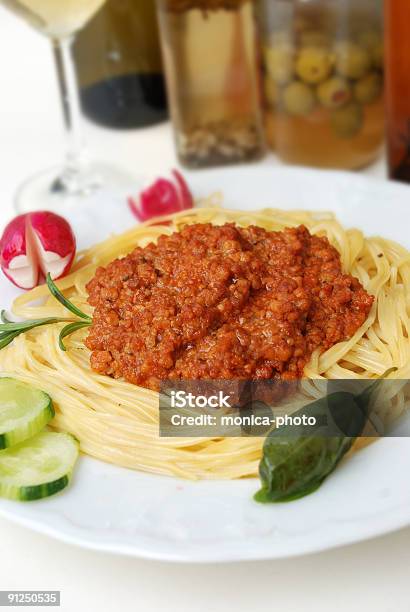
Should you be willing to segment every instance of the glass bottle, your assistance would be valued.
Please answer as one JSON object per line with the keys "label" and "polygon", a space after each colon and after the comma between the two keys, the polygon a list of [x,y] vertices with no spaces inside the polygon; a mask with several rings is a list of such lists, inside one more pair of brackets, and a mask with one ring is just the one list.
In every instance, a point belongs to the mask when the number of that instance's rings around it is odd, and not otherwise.
{"label": "glass bottle", "polygon": [[408,0],[395,0],[385,2],[386,91],[387,138],[388,144],[388,161],[390,178],[410,183],[410,81],[409,77],[410,71],[410,5]]}
{"label": "glass bottle", "polygon": [[81,103],[84,114],[94,122],[112,128],[135,128],[155,124],[167,118],[167,105],[156,14],[154,0],[108,0],[102,10],[95,16],[78,36],[74,48],[74,54],[80,86]]}
{"label": "glass bottle", "polygon": [[264,150],[263,127],[260,99],[257,34],[253,0],[157,0],[160,28],[171,113],[174,125],[177,151],[181,164],[193,168],[244,162],[260,158]]}
{"label": "glass bottle", "polygon": [[323,167],[350,169],[363,167],[374,161],[381,152],[384,136],[382,9],[380,0],[260,0],[259,6],[264,66],[265,125],[269,143],[281,159],[289,163]]}

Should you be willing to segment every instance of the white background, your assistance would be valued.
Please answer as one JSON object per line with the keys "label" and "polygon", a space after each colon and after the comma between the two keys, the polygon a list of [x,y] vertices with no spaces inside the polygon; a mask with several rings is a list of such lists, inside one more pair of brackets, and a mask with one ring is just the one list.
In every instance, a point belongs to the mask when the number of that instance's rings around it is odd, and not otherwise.
{"label": "white background", "polygon": [[[302,558],[271,562],[190,566],[165,564],[98,554],[62,544],[0,520],[0,589],[53,589],[62,591],[62,610],[72,612],[99,609],[105,611],[131,610],[152,611],[237,611],[279,610],[283,612],[357,610],[408,612],[410,608],[410,528],[366,543]],[[12,214],[12,197],[17,185],[36,171],[57,164],[63,153],[62,130],[59,103],[51,55],[48,42],[1,9],[0,23],[0,228]],[[171,134],[168,125],[126,134],[109,132],[87,126],[87,133],[95,155],[116,162],[136,174],[148,174],[175,165]],[[380,162],[365,172],[371,175],[383,175],[384,164]],[[262,163],[277,163],[272,157]]]}

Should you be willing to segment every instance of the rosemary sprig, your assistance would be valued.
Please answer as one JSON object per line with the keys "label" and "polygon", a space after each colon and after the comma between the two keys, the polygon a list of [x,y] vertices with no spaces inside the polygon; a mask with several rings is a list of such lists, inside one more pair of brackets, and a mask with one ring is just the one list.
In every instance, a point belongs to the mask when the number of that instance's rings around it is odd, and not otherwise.
{"label": "rosemary sprig", "polygon": [[9,321],[6,323],[0,324],[0,334],[5,333],[20,331],[24,332],[32,329],[39,326],[61,322],[66,321],[72,321],[72,318],[66,318],[51,317],[47,318],[25,321],[27,322],[13,322]]}
{"label": "rosemary sprig", "polygon": [[7,346],[19,335],[38,327],[64,322],[69,323],[61,331],[59,337],[59,346],[62,351],[67,351],[63,341],[66,337],[78,330],[91,325],[93,319],[83,312],[62,294],[53,281],[49,273],[46,280],[48,288],[53,297],[73,314],[81,319],[80,321],[72,318],[51,317],[20,322],[14,322],[8,319],[5,310],[1,311],[0,316],[2,323],[0,323],[0,350]]}
{"label": "rosemary sprig", "polygon": [[84,313],[64,296],[59,290],[53,281],[51,277],[50,273],[48,273],[46,279],[49,290],[53,297],[74,314],[79,317],[89,321],[91,324],[92,318]]}
{"label": "rosemary sprig", "polygon": [[0,351],[3,347],[4,348],[10,344],[19,334],[18,332],[13,332],[15,333],[9,333],[1,334],[0,337]]}
{"label": "rosemary sprig", "polygon": [[70,335],[76,331],[86,327],[90,326],[90,322],[79,321],[77,322],[73,322],[63,328],[59,336],[59,346],[62,351],[66,351],[66,348],[63,342],[64,338]]}
{"label": "rosemary sprig", "polygon": [[0,314],[0,318],[3,323],[10,323],[11,321],[7,318],[5,309],[4,311],[3,309]]}

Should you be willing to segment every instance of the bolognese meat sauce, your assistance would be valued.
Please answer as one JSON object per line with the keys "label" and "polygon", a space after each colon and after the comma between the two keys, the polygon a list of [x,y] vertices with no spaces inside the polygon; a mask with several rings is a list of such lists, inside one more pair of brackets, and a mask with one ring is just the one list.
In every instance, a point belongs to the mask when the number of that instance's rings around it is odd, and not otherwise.
{"label": "bolognese meat sauce", "polygon": [[315,349],[326,350],[336,343],[351,337],[367,318],[373,299],[355,278],[342,272],[339,254],[324,237],[312,236],[304,226],[276,232],[253,226],[242,228],[232,224],[218,226],[197,223],[169,236],[161,236],[156,244],[136,248],[131,254],[97,270],[95,276],[88,284],[89,302],[95,309],[86,345],[91,351],[91,367],[98,372],[156,390],[164,379],[228,379],[232,378],[292,380],[303,376],[303,370]]}

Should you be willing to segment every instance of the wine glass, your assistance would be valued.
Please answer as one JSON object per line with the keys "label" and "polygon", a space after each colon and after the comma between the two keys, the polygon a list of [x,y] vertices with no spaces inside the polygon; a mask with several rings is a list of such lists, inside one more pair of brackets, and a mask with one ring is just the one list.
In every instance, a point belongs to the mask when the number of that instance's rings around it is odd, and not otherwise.
{"label": "wine glass", "polygon": [[72,45],[76,34],[94,15],[107,0],[0,0],[0,3],[22,18],[50,39],[56,64],[60,92],[62,98],[64,121],[67,134],[67,151],[65,161],[62,167],[47,170],[27,180],[18,190],[15,200],[15,206],[20,213],[41,208],[55,210],[59,205],[75,203],[79,200],[83,201],[93,195],[103,185],[118,192],[130,184],[131,179],[114,168],[100,164],[87,162],[81,125],[81,118],[78,83],[72,53]]}

